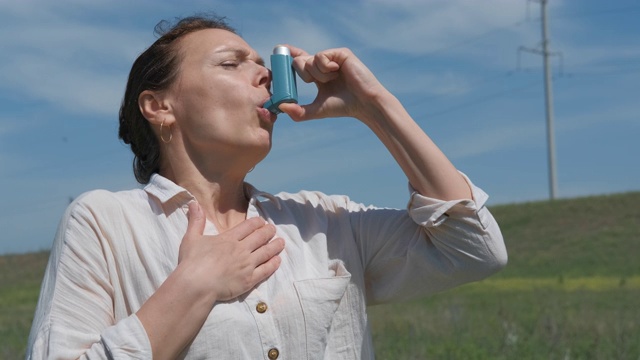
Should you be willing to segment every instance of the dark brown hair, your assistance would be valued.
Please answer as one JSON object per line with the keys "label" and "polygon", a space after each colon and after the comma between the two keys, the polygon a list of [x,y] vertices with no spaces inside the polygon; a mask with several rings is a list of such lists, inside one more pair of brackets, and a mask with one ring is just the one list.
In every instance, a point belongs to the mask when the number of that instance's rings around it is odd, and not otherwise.
{"label": "dark brown hair", "polygon": [[119,137],[125,144],[129,144],[134,155],[133,166],[134,174],[137,181],[142,184],[148,183],[153,173],[159,172],[160,162],[160,149],[159,142],[150,125],[139,109],[138,99],[140,94],[145,90],[160,91],[169,88],[176,79],[179,68],[178,40],[188,34],[205,29],[222,29],[235,33],[237,32],[226,23],[225,18],[214,15],[198,15],[179,19],[172,24],[164,20],[157,24],[153,32],[160,37],[138,57],[132,65],[119,114]]}

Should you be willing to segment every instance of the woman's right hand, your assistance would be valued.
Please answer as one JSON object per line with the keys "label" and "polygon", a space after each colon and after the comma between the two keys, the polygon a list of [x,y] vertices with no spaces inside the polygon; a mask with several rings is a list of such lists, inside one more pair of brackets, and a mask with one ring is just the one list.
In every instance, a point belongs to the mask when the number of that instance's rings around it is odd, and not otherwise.
{"label": "woman's right hand", "polygon": [[216,301],[230,300],[245,293],[274,273],[279,266],[281,261],[278,255],[284,248],[284,239],[275,237],[275,226],[266,223],[263,218],[252,218],[223,233],[213,236],[203,235],[206,222],[206,215],[200,206],[194,201],[189,204],[188,226],[179,249],[178,266],[136,313],[148,336],[154,359],[175,359],[188,343],[192,341],[204,323]]}
{"label": "woman's right hand", "polygon": [[225,232],[215,235],[203,235],[206,222],[206,215],[197,202],[193,201],[189,204],[188,219],[188,226],[179,250],[178,268],[189,274],[196,291],[201,291],[204,296],[213,296],[214,301],[223,301],[232,299],[247,292],[274,273],[280,265],[281,260],[278,255],[284,248],[284,240],[280,238],[274,238],[276,231],[275,226],[258,217],[248,219]]}

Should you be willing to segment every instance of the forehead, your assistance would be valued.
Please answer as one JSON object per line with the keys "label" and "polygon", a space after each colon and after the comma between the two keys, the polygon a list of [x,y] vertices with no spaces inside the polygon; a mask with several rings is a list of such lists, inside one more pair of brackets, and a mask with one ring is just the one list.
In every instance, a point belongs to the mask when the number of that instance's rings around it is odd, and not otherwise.
{"label": "forehead", "polygon": [[246,41],[236,34],[226,30],[220,29],[204,29],[186,35],[180,42],[179,46],[183,59],[188,57],[199,58],[209,56],[215,56],[218,54],[231,53],[255,60],[262,60],[257,53]]}

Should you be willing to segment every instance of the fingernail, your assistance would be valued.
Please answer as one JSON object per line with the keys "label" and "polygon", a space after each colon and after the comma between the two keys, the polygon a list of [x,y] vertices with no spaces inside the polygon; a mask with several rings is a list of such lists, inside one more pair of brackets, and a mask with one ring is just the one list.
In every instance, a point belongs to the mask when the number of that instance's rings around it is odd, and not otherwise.
{"label": "fingernail", "polygon": [[191,201],[189,204],[189,211],[191,211],[195,213],[200,213],[201,210],[199,205],[197,201]]}

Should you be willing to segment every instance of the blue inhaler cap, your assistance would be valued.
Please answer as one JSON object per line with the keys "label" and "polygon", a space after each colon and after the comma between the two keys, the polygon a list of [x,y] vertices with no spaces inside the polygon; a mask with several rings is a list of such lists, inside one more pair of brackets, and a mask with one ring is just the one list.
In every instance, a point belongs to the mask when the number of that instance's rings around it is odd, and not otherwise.
{"label": "blue inhaler cap", "polygon": [[271,113],[277,114],[281,113],[278,106],[283,103],[297,103],[298,101],[296,78],[292,65],[293,59],[290,54],[289,48],[282,46],[276,46],[270,58],[272,75],[272,81],[271,85],[272,93],[271,99],[262,106],[268,109]]}

